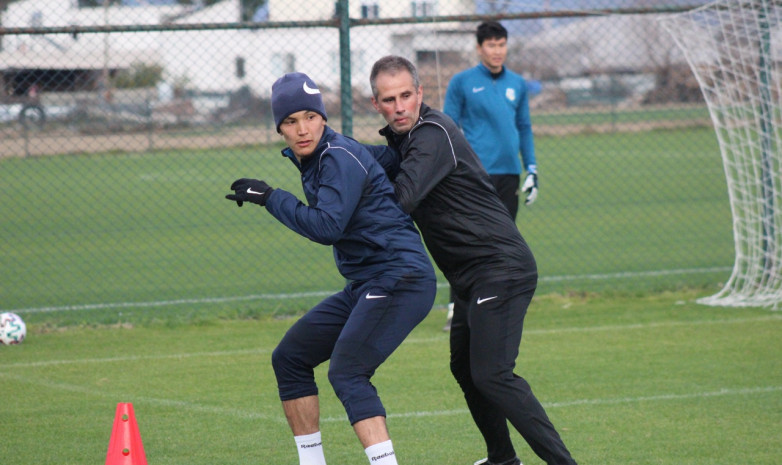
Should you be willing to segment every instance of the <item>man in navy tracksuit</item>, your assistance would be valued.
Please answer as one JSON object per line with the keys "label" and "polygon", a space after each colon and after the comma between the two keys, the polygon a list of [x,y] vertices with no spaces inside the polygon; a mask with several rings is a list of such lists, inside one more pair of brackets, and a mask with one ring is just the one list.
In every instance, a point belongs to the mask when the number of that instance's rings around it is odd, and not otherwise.
{"label": "man in navy tracksuit", "polygon": [[534,257],[507,210],[500,200],[479,160],[460,130],[449,117],[423,104],[422,91],[415,67],[403,57],[390,56],[379,59],[373,66],[370,79],[373,92],[373,105],[389,124],[380,131],[394,150],[378,153],[378,159],[389,174],[402,208],[411,214],[421,233],[432,257],[449,282],[456,296],[453,321],[450,335],[451,371],[463,391],[470,412],[487,445],[488,458],[477,462],[485,464],[520,465],[507,426],[508,420],[536,453],[549,465],[572,465],[576,463],[526,381],[514,373],[526,312],[536,288],[537,270]]}
{"label": "man in navy tracksuit", "polygon": [[330,359],[328,377],[372,465],[398,465],[385,422],[386,412],[369,378],[431,309],[437,291],[434,271],[413,222],[396,201],[394,190],[383,169],[364,146],[326,127],[326,113],[319,89],[309,77],[300,73],[290,73],[275,81],[272,90],[272,104],[275,121],[288,146],[283,152],[300,171],[307,206],[287,191],[272,188],[263,181],[244,178],[235,181],[227,198],[238,203],[252,202],[263,206],[284,225],[313,241],[332,246],[338,270],[349,282],[342,291],[327,298],[310,310],[290,328],[271,356],[284,411],[295,438],[301,465],[325,465],[319,425],[318,389],[314,380],[313,368]]}
{"label": "man in navy tracksuit", "polygon": [[[522,77],[504,66],[507,56],[507,31],[499,22],[489,21],[480,24],[476,30],[477,50],[480,61],[478,65],[457,74],[450,80],[446,94],[443,112],[449,116],[462,128],[465,137],[482,162],[501,200],[515,221],[517,216],[520,190],[526,194],[525,206],[535,202],[538,191],[537,170],[530,113],[527,83]],[[519,152],[528,175],[521,186],[522,165],[519,158]],[[449,317],[444,329],[448,331],[453,306],[449,303]]]}

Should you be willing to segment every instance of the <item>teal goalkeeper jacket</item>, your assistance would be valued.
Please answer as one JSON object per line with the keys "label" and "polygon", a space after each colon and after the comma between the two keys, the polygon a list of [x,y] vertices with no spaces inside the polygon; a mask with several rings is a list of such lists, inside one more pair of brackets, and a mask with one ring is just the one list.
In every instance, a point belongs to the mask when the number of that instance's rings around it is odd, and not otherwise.
{"label": "teal goalkeeper jacket", "polygon": [[476,66],[456,74],[449,83],[443,112],[452,118],[462,129],[466,138],[481,160],[486,170],[490,175],[501,174],[521,175],[520,151],[524,164],[524,168],[529,172],[536,172],[536,163],[529,107],[527,84],[521,76],[504,67],[502,72],[496,77],[481,63]]}

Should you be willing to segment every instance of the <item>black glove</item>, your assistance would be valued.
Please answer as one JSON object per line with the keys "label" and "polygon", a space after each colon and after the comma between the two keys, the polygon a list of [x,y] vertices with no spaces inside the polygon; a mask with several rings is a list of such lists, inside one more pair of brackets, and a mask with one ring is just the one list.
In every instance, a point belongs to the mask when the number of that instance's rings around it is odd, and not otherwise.
{"label": "black glove", "polygon": [[226,195],[226,199],[236,202],[240,208],[245,201],[264,206],[269,195],[273,190],[266,182],[254,179],[241,178],[233,182],[230,188],[235,191],[235,194]]}
{"label": "black glove", "polygon": [[525,205],[529,205],[534,202],[538,194],[538,181],[536,173],[529,173],[526,178],[520,190],[528,196],[525,201]]}

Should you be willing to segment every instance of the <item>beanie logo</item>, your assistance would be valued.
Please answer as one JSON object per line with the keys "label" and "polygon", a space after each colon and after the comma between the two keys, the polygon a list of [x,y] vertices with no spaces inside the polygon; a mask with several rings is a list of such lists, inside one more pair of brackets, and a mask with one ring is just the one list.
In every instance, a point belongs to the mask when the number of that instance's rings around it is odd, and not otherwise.
{"label": "beanie logo", "polygon": [[321,93],[319,89],[317,88],[312,88],[308,86],[306,82],[304,82],[303,85],[303,89],[307,94],[314,95],[319,94]]}

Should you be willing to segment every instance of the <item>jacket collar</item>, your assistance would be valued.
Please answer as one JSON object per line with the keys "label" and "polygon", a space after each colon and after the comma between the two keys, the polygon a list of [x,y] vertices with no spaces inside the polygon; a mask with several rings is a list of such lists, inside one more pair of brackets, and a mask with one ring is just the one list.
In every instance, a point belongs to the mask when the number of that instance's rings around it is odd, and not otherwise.
{"label": "jacket collar", "polygon": [[479,62],[477,66],[478,69],[484,74],[489,77],[493,79],[496,79],[500,77],[505,73],[506,68],[503,64],[501,71],[498,73],[493,73],[487,68],[483,62]]}

